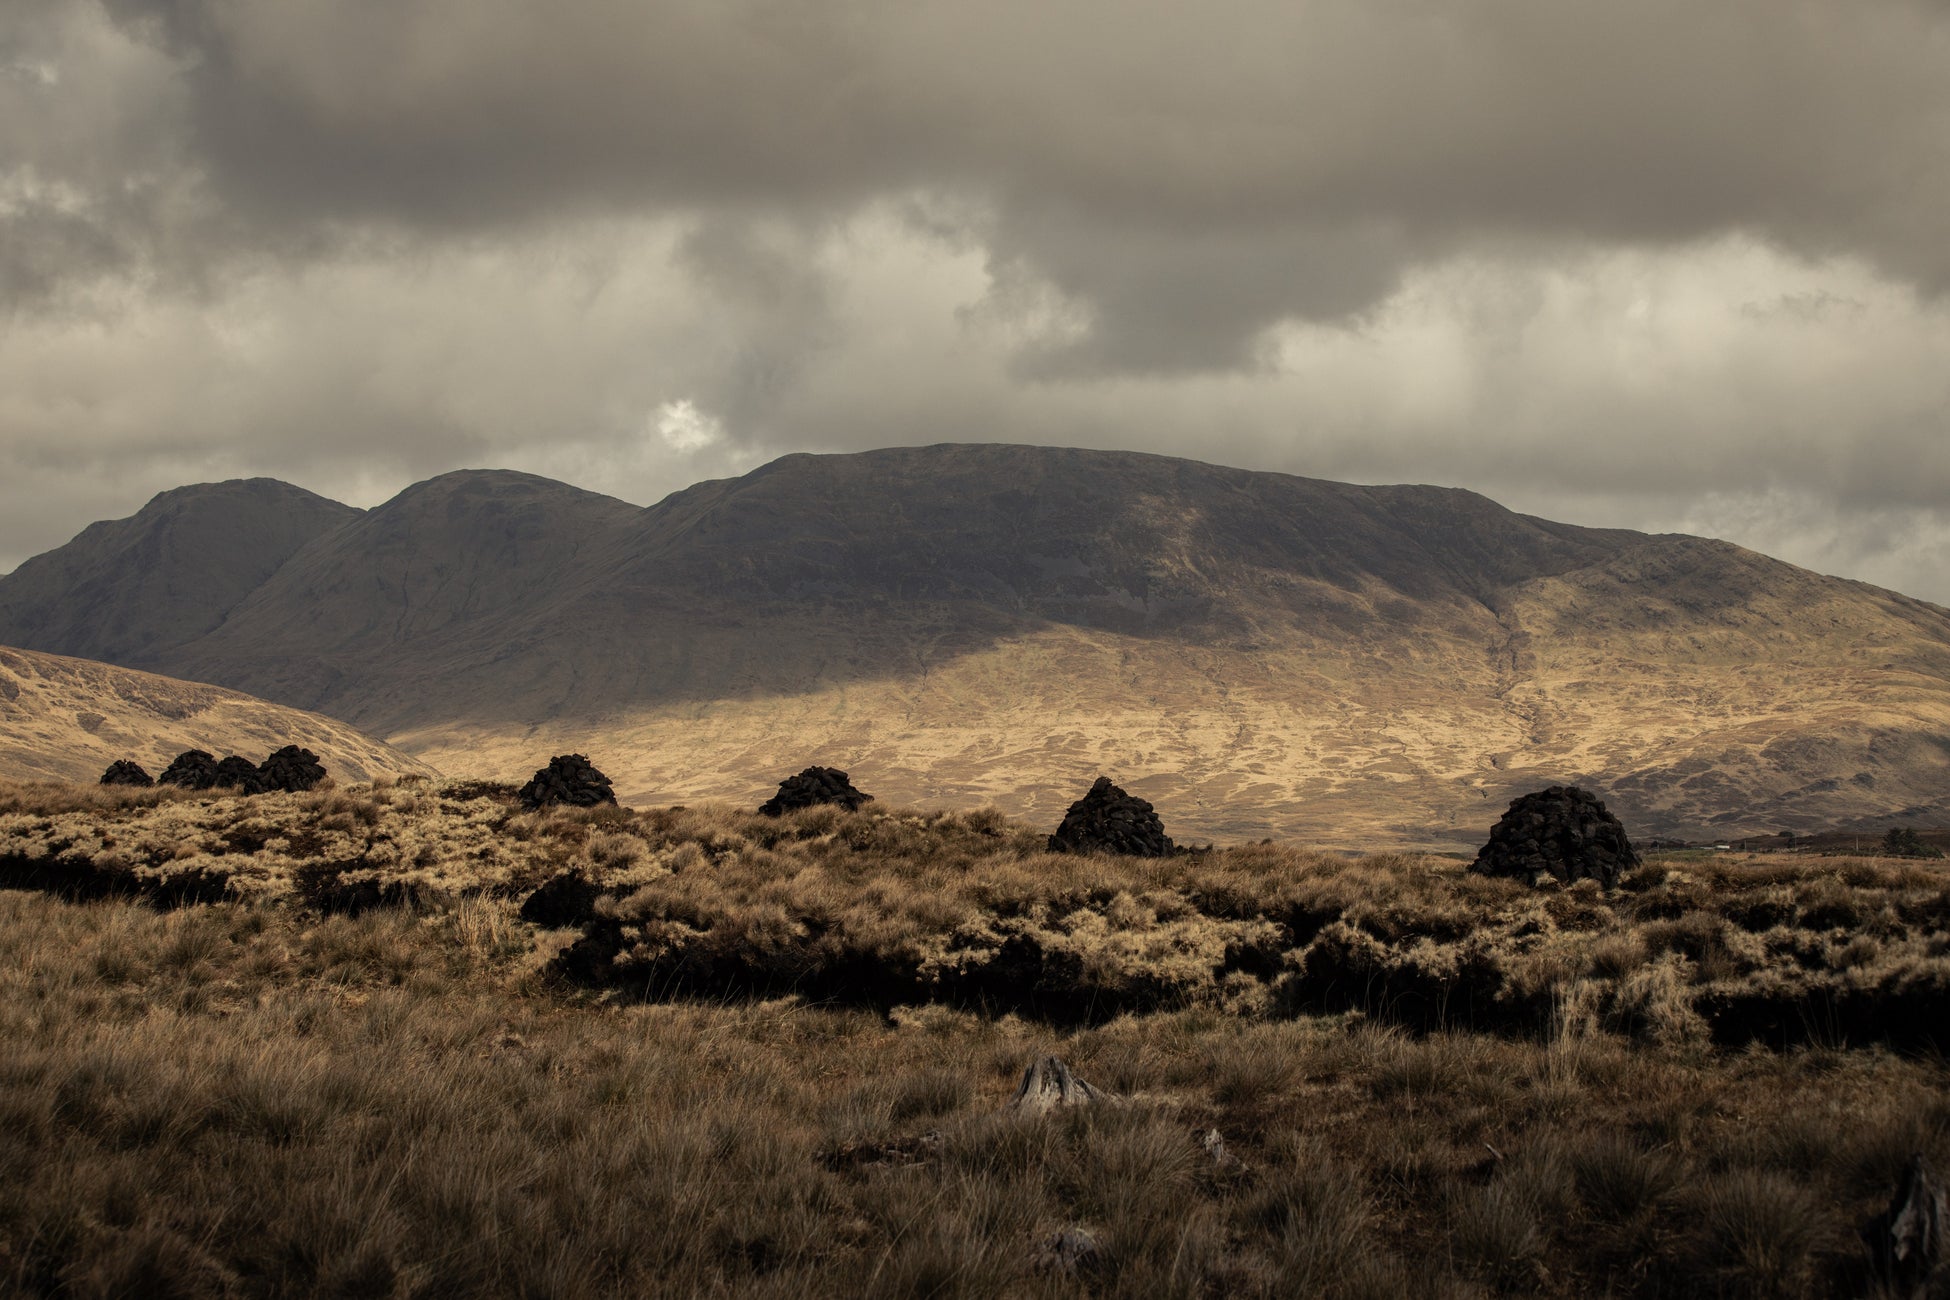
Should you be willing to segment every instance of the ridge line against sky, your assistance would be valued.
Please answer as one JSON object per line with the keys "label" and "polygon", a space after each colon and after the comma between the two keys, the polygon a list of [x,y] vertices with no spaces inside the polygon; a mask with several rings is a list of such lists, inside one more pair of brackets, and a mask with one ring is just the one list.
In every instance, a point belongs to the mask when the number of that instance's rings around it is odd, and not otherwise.
{"label": "ridge line against sky", "polygon": [[1010,0],[801,7],[774,0],[593,0],[574,6],[471,0],[348,6],[328,0],[14,0],[0,29],[0,571],[179,484],[263,473],[360,506],[459,464],[521,468],[639,503],[797,451],[983,440],[1134,449],[1330,479],[1458,485],[1551,520],[1722,536],[1793,562],[1950,603],[1950,38],[1942,0],[1679,2],[1216,0],[1211,6]]}

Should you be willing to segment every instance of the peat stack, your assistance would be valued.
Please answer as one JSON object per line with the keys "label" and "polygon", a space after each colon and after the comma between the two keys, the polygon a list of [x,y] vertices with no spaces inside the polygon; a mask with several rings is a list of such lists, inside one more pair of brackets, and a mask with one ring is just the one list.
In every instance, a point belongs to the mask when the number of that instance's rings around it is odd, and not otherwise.
{"label": "peat stack", "polygon": [[246,794],[260,793],[266,788],[260,778],[258,765],[242,757],[231,755],[222,759],[215,766],[213,784],[217,786],[234,787]]}
{"label": "peat stack", "polygon": [[1641,863],[1621,823],[1596,796],[1578,787],[1555,786],[1516,798],[1494,828],[1469,869],[1481,874],[1519,878],[1536,885],[1551,877],[1566,884],[1591,878],[1607,889],[1615,886],[1620,873]]}
{"label": "peat stack", "polygon": [[192,790],[208,790],[217,784],[217,759],[207,751],[192,749],[179,754],[164,770],[157,779],[159,783]]}
{"label": "peat stack", "polygon": [[810,766],[801,772],[782,781],[776,794],[756,810],[762,815],[777,817],[788,811],[823,804],[836,804],[850,811],[857,810],[861,804],[871,801],[874,797],[855,788],[845,771],[828,767]]}
{"label": "peat stack", "polygon": [[100,785],[110,786],[151,787],[155,784],[154,779],[138,764],[130,760],[124,759],[113,762],[106,770],[100,779]]}
{"label": "peat stack", "polygon": [[1131,796],[1101,775],[1084,797],[1071,805],[1055,833],[1047,841],[1050,852],[1086,853],[1104,852],[1143,857],[1169,857],[1175,850],[1150,802]]}
{"label": "peat stack", "polygon": [[534,810],[559,805],[586,807],[616,803],[611,781],[592,764],[587,757],[579,754],[553,756],[546,767],[537,770],[531,780],[517,791],[517,798],[523,809]]}
{"label": "peat stack", "polygon": [[271,754],[257,769],[261,789],[269,791],[298,792],[308,791],[325,779],[327,774],[317,755],[308,749],[295,745],[288,745]]}

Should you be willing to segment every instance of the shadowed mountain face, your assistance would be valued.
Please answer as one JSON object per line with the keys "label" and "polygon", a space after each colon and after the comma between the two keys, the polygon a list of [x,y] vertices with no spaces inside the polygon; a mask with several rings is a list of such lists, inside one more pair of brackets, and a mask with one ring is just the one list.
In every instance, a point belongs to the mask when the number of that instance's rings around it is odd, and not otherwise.
{"label": "shadowed mountain face", "polygon": [[[1777,829],[1899,814],[1924,821],[1950,813],[1950,612],[1863,585],[1817,576],[1723,543],[1547,523],[1455,489],[1343,485],[1143,455],[978,444],[783,459],[739,479],[698,484],[647,510],[524,474],[447,474],[313,536],[206,629],[130,627],[158,667],[344,718],[446,768],[520,777],[553,751],[589,752],[628,799],[755,798],[808,762],[841,767],[883,799],[1002,805],[1055,817],[1102,770],[1157,806],[1174,836],[1280,834],[1334,843],[1479,841],[1512,793],[1570,779],[1598,787],[1637,834]],[[95,531],[34,564],[66,563],[76,582],[112,583],[120,562],[78,549]],[[16,576],[0,580],[0,638],[18,635],[8,615]]]}
{"label": "shadowed mountain face", "polygon": [[161,493],[131,518],[94,523],[63,547],[26,561],[0,582],[0,639],[16,646],[154,668],[184,643],[217,627],[236,604],[270,578],[302,545],[358,516],[360,511],[276,480],[252,479],[190,486]]}

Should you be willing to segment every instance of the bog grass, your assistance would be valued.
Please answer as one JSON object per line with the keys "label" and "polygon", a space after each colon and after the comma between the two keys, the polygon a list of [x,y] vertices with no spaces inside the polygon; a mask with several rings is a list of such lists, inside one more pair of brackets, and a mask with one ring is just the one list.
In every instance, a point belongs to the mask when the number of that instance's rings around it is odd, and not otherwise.
{"label": "bog grass", "polygon": [[[1933,863],[1653,864],[1619,890],[1530,890],[1418,857],[1333,858],[1270,845],[1153,863],[1056,857],[1001,815],[816,810],[773,821],[718,808],[525,815],[483,792],[410,785],[239,800],[43,787],[1,790],[0,923],[0,1292],[31,1295],[1819,1296],[1874,1293],[1855,1229],[1885,1202],[1912,1150],[1950,1163],[1950,1078],[1925,1029],[1822,1019],[1819,997],[1925,997],[1942,953],[1945,879]],[[1002,1110],[1025,1064],[1051,1051],[1124,1102],[1030,1120]],[[570,868],[609,890],[584,927],[544,932],[516,915],[525,891]],[[1099,1249],[1073,1269],[1049,1245],[1064,1230],[1086,1231]],[[1215,1128],[1239,1166],[1212,1161],[1200,1139]],[[187,870],[202,892],[169,888]]]}

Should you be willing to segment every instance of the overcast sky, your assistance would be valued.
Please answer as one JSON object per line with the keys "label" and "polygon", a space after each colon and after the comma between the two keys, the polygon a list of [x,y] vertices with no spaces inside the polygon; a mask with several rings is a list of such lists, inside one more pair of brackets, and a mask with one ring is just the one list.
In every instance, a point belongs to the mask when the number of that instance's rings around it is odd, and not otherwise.
{"label": "overcast sky", "polygon": [[458,466],[518,467],[640,502],[783,454],[970,439],[1129,448],[1336,479],[1461,485],[1556,520],[1719,535],[1812,567],[1950,602],[1950,10],[1947,0],[1174,0],[577,0],[108,0],[7,0],[0,7],[0,571],[182,482],[270,474],[360,506]]}

